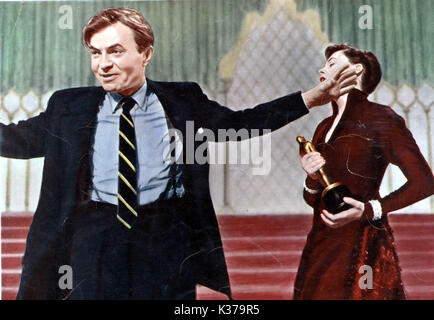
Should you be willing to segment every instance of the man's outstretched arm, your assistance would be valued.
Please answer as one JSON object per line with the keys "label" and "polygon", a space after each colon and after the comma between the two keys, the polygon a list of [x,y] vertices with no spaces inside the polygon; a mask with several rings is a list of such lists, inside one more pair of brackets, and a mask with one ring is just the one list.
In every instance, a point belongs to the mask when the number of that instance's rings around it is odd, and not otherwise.
{"label": "man's outstretched arm", "polygon": [[247,108],[239,111],[235,111],[223,106],[216,102],[208,99],[197,84],[193,90],[195,97],[195,106],[196,119],[199,119],[198,127],[208,128],[216,134],[219,129],[232,129],[236,130],[245,129],[259,129],[261,134],[263,129],[276,130],[308,113],[310,108],[325,104],[354,88],[356,84],[355,80],[356,78],[355,70],[347,65],[339,68],[334,76],[327,80],[322,82],[312,89],[304,93],[298,92],[258,105],[253,108]]}
{"label": "man's outstretched arm", "polygon": [[7,125],[0,123],[0,156],[4,157],[20,159],[29,159],[44,156],[45,132],[46,132],[45,125],[45,119],[46,115],[44,112],[32,118]]}

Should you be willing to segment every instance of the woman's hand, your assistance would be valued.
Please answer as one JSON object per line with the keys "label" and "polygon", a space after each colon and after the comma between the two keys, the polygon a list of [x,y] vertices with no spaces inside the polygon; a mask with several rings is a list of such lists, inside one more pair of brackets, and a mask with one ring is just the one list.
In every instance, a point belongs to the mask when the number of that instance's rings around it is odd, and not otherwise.
{"label": "woman's hand", "polygon": [[326,162],[325,161],[321,154],[317,152],[312,152],[305,155],[300,159],[301,165],[304,171],[313,179],[318,179],[315,173],[324,166]]}
{"label": "woman's hand", "polygon": [[346,203],[351,205],[353,207],[349,209],[336,214],[332,214],[325,210],[322,211],[321,217],[324,223],[329,227],[334,228],[338,228],[343,226],[353,221],[358,220],[362,217],[365,207],[364,203],[359,201],[352,198],[344,197],[343,199]]}

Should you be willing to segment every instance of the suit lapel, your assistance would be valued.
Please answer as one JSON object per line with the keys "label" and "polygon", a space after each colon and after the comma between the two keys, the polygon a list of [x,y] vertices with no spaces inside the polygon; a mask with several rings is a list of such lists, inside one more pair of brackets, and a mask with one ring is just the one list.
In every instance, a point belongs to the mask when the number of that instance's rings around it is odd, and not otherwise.
{"label": "suit lapel", "polygon": [[193,120],[192,116],[190,113],[190,108],[184,104],[180,100],[180,93],[176,91],[173,87],[169,87],[166,83],[162,82],[155,82],[151,80],[147,79],[147,83],[151,91],[156,94],[164,109],[170,121],[176,129],[180,130],[185,134],[186,121]]}
{"label": "suit lapel", "polygon": [[73,118],[76,119],[75,127],[75,131],[78,150],[77,154],[79,155],[78,164],[77,180],[78,194],[79,202],[89,200],[89,187],[91,183],[91,160],[92,162],[91,154],[92,144],[96,126],[96,121],[99,105],[103,102],[106,92],[101,87],[97,87],[85,94],[85,98],[80,106],[76,105],[71,105],[71,107],[77,107],[74,113],[78,112],[77,116]]}

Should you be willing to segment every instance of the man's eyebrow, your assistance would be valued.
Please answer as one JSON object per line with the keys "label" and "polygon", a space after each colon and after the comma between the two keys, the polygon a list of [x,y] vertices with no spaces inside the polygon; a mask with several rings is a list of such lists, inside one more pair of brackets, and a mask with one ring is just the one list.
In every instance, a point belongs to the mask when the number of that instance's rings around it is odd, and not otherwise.
{"label": "man's eyebrow", "polygon": [[[112,48],[118,47],[118,46],[123,48],[123,46],[121,44],[117,43],[112,45],[108,47],[107,46],[107,50],[114,49]],[[92,46],[89,46],[90,51],[91,50],[100,51],[100,50]]]}
{"label": "man's eyebrow", "polygon": [[112,45],[108,47],[107,46],[107,50],[114,49],[112,48],[118,47],[122,47],[123,49],[123,46],[121,44],[117,43]]}
{"label": "man's eyebrow", "polygon": [[90,45],[89,44],[89,48],[88,46],[89,50],[94,51],[98,51],[100,50],[96,48]]}

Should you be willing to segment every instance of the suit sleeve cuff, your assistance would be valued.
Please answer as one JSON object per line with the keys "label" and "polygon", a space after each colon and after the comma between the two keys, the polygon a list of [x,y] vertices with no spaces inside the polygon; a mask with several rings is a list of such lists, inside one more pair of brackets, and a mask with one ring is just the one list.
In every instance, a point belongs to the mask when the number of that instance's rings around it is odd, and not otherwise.
{"label": "suit sleeve cuff", "polygon": [[277,99],[276,101],[283,105],[281,111],[286,117],[286,122],[288,123],[297,119],[309,113],[309,110],[304,101],[301,90]]}
{"label": "suit sleeve cuff", "polygon": [[300,95],[303,102],[306,108],[307,110],[308,108],[306,102],[303,96],[301,91],[300,90]]}
{"label": "suit sleeve cuff", "polygon": [[298,91],[291,95],[292,96],[297,100],[296,103],[296,104],[300,106],[300,111],[302,114],[303,115],[309,113],[309,108],[308,108],[306,103],[303,97],[302,92],[303,91]]}

